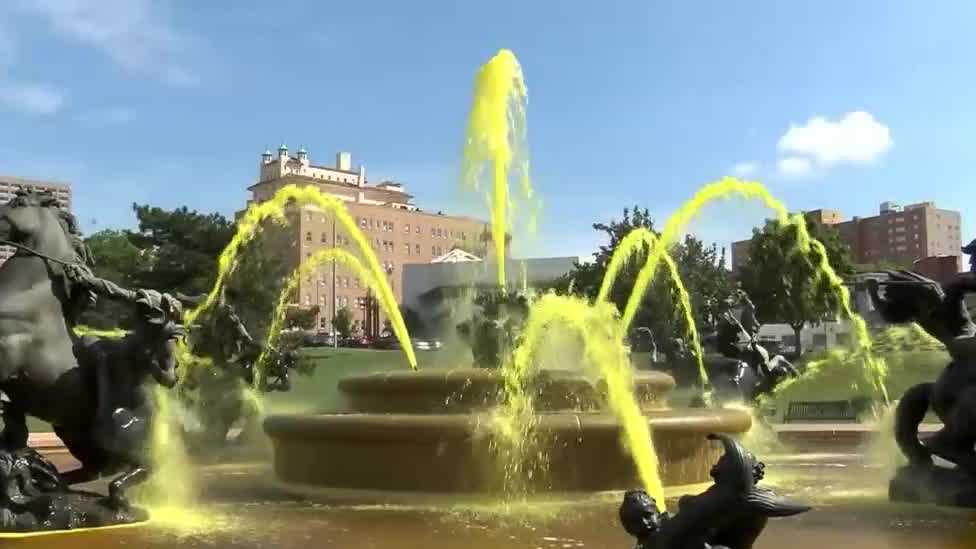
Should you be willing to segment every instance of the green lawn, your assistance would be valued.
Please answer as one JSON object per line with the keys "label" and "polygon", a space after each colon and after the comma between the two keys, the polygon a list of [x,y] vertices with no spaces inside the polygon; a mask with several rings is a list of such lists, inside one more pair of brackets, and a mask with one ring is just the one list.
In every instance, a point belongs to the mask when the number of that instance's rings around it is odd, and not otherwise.
{"label": "green lawn", "polygon": [[[786,384],[775,393],[773,400],[780,418],[791,401],[816,401],[849,400],[861,397],[879,400],[870,378],[859,360],[828,359],[819,361],[815,359],[805,361],[800,365],[806,369],[801,377]],[[918,383],[934,381],[950,360],[947,352],[939,350],[919,350],[915,351],[892,351],[879,354],[887,368],[885,386],[892,401],[898,400],[905,390]]]}

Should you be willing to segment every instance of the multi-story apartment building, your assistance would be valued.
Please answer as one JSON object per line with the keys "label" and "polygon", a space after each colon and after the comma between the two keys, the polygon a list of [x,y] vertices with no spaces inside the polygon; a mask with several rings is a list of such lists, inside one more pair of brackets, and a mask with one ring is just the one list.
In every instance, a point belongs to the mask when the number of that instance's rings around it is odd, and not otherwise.
{"label": "multi-story apartment building", "polygon": [[[885,262],[907,265],[926,258],[941,256],[955,256],[958,265],[961,270],[961,217],[959,212],[937,208],[933,202],[925,202],[902,207],[890,202],[883,202],[880,207],[878,215],[864,218],[856,217],[846,221],[837,210],[816,210],[804,213],[809,221],[830,226],[836,229],[850,249],[852,262],[859,264],[875,264]],[[748,261],[749,240],[732,243],[733,267],[737,269]]]}
{"label": "multi-story apartment building", "polygon": [[[36,191],[45,191],[52,192],[59,200],[61,207],[70,211],[71,207],[71,186],[66,184],[12,176],[0,175],[0,205],[5,204],[11,200],[18,189],[24,188]],[[7,246],[0,246],[0,265],[14,253],[14,249]]]}
{"label": "multi-story apartment building", "polygon": [[[402,184],[388,181],[370,185],[363,165],[353,170],[349,153],[338,153],[334,166],[315,165],[310,162],[308,153],[303,147],[293,157],[283,145],[275,156],[268,150],[261,157],[258,182],[249,187],[252,197],[248,204],[265,202],[285,185],[314,186],[324,193],[340,199],[369,243],[387,276],[398,303],[402,300],[402,268],[407,263],[428,263],[455,248],[461,248],[483,258],[493,255],[489,223],[477,219],[426,212],[417,207]],[[367,288],[355,273],[340,264],[329,263],[299,283],[296,305],[303,307],[319,306],[318,326],[329,330],[334,313],[345,306],[352,314],[355,325],[364,326],[367,319]],[[332,247],[345,248],[358,255],[353,237],[331,213],[310,204],[290,212],[289,230],[297,243],[290,255],[290,265],[294,267],[320,249]]]}

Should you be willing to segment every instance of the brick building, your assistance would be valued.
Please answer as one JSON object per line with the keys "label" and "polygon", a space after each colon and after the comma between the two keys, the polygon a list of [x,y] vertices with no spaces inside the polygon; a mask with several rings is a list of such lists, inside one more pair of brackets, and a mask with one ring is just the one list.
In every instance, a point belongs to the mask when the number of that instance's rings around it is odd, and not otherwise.
{"label": "brick building", "polygon": [[[368,241],[385,271],[398,303],[402,301],[402,266],[411,263],[427,263],[457,247],[483,258],[493,257],[489,223],[478,219],[425,212],[418,208],[402,184],[388,181],[372,184],[367,180],[365,166],[353,170],[349,153],[338,153],[334,167],[311,164],[306,149],[300,149],[293,157],[283,145],[275,156],[268,150],[262,155],[259,167],[259,181],[250,187],[252,198],[247,204],[264,202],[285,185],[316,185],[322,192],[343,199],[347,209]],[[296,305],[303,307],[319,306],[318,327],[331,330],[331,321],[336,311],[344,307],[351,311],[356,328],[364,327],[368,318],[367,289],[355,274],[341,265],[328,264],[300,283]],[[294,267],[320,249],[334,247],[346,248],[358,254],[351,235],[337,223],[334,216],[314,206],[303,206],[300,211],[292,211],[289,227],[297,244],[291,253],[290,264]],[[385,316],[381,313],[372,325],[382,325]]]}
{"label": "brick building", "polygon": [[[921,259],[940,256],[955,256],[958,266],[957,271],[962,268],[960,251],[962,246],[959,212],[937,208],[933,202],[925,202],[902,207],[890,202],[883,202],[880,207],[878,215],[864,218],[856,217],[845,221],[840,211],[821,209],[804,213],[809,221],[834,227],[850,249],[852,261],[857,264],[873,264],[888,262],[909,266]],[[732,265],[737,269],[748,261],[749,240],[732,243]]]}
{"label": "brick building", "polygon": [[[25,188],[36,191],[52,191],[59,200],[61,207],[70,211],[71,207],[71,187],[67,184],[10,176],[0,175],[0,205],[5,204],[13,198],[18,189]],[[0,246],[0,265],[14,253],[14,249],[7,246]]]}

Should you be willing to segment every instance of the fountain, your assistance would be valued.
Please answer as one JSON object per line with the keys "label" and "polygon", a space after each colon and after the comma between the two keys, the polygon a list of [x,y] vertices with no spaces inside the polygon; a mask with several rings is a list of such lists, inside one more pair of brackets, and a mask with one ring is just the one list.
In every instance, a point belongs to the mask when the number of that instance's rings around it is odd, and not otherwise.
{"label": "fountain", "polygon": [[[548,293],[527,299],[525,316],[499,330],[510,338],[493,351],[475,353],[479,367],[423,368],[375,255],[340,202],[312,188],[286,187],[268,202],[252,206],[239,221],[237,234],[221,256],[216,284],[206,296],[182,300],[194,307],[182,316],[178,300],[147,290],[131,292],[70,269],[76,266],[67,239],[61,249],[23,249],[14,265],[54,261],[87,287],[140,304],[148,326],[86,350],[109,350],[137,376],[116,378],[105,374],[104,355],[79,353],[74,364],[66,333],[38,343],[60,351],[61,362],[84,373],[89,367],[100,383],[55,393],[46,385],[21,387],[10,372],[28,371],[27,380],[41,383],[51,365],[39,361],[0,365],[1,389],[11,398],[4,410],[4,446],[0,451],[0,536],[44,548],[215,546],[391,546],[408,538],[425,547],[622,547],[633,534],[641,548],[698,549],[705,547],[750,548],[761,531],[766,546],[806,549],[826,546],[962,548],[971,543],[971,519],[918,507],[910,511],[887,504],[874,467],[856,451],[838,454],[768,456],[777,473],[769,474],[741,443],[754,423],[747,409],[671,407],[675,379],[658,371],[634,372],[624,339],[644,292],[662,263],[671,277],[687,322],[686,334],[702,388],[711,383],[686,291],[667,250],[705,203],[728,195],[759,199],[798,234],[799,248],[815,257],[818,276],[836,291],[857,335],[850,358],[886,403],[885,363],[873,354],[872,341],[821,246],[760,184],[727,178],[705,186],[668,221],[661,236],[635,231],[616,252],[596,302]],[[311,204],[332,212],[354,239],[359,254],[327,249],[302,263],[281,295],[266,342],[254,358],[253,386],[261,390],[275,370],[273,352],[291,287],[321,261],[341,261],[354,270],[379,297],[405,353],[405,371],[355,374],[338,381],[344,405],[325,414],[270,414],[263,423],[274,451],[273,464],[225,464],[203,468],[186,462],[171,428],[175,415],[165,388],[173,384],[170,359],[195,349],[177,349],[173,338],[219,302],[241,250],[267,220],[281,220],[294,204]],[[504,257],[512,215],[508,179],[514,165],[525,199],[532,199],[525,154],[514,145],[524,140],[525,87],[515,55],[502,51],[479,73],[465,154],[465,174],[476,181],[483,161],[492,163],[490,199],[496,256]],[[889,484],[892,500],[968,504],[976,493],[967,473],[974,463],[961,404],[946,415],[947,429],[932,441],[919,442],[917,424],[931,400],[939,411],[946,393],[967,395],[968,385],[952,383],[959,368],[950,366],[940,383],[912,388],[898,405],[897,439],[910,461]],[[972,322],[946,331],[947,309],[918,307],[918,292],[945,297],[930,282],[891,275],[871,295],[891,320],[916,319],[968,365]],[[89,469],[108,474],[89,453],[97,449],[126,466],[124,475],[85,491],[65,487],[64,463],[26,448],[25,412],[52,418],[71,452]],[[618,311],[604,299],[622,265],[640,250],[646,257],[626,310]],[[171,501],[144,509],[128,503],[126,488],[152,473],[152,488]],[[546,367],[554,333],[573,341],[572,359],[557,367]],[[817,511],[782,523],[765,519],[803,513],[808,507],[789,503],[776,492],[817,504]],[[134,378],[156,381],[155,397],[142,402]],[[122,361],[130,349],[157,351],[153,361]],[[104,426],[88,424],[125,398]],[[939,470],[932,455],[955,461],[961,469]],[[499,260],[498,290],[512,286]],[[15,287],[0,269],[0,292]],[[711,477],[715,482],[698,496],[689,495]],[[59,530],[53,533],[6,534],[13,530]],[[617,511],[626,532],[610,526]],[[143,371],[144,362],[164,366]]]}

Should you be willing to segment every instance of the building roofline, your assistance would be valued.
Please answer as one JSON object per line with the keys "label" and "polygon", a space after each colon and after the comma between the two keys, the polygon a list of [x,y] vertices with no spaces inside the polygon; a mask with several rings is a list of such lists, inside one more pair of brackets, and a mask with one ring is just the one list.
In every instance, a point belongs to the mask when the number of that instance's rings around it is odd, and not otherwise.
{"label": "building roofline", "polygon": [[70,183],[60,181],[46,180],[4,175],[0,174],[0,182],[9,184],[20,185],[33,185],[40,186],[59,187],[65,190],[70,190],[71,186]]}
{"label": "building roofline", "polygon": [[262,185],[283,182],[286,184],[288,179],[297,179],[319,185],[332,185],[349,189],[378,192],[401,198],[408,201],[415,196],[401,190],[393,190],[380,188],[369,184],[362,186],[353,183],[330,181],[298,174],[286,174],[285,176],[256,182],[247,188],[248,191],[252,191],[256,188]]}

